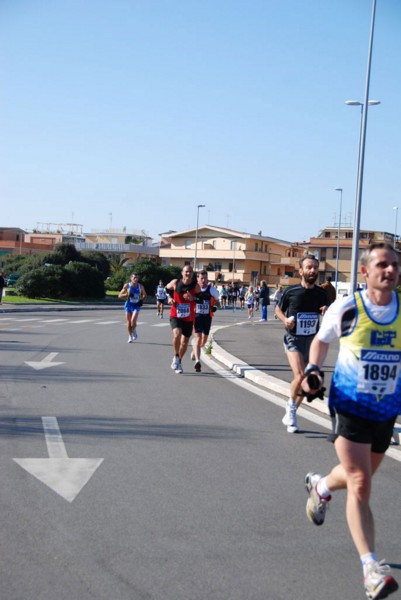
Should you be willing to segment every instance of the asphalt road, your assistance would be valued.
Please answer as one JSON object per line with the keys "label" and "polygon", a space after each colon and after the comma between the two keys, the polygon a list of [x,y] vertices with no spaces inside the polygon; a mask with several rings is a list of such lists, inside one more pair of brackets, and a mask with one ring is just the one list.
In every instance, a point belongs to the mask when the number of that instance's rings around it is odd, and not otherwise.
{"label": "asphalt road", "polygon": [[[335,461],[333,446],[325,441],[326,429],[313,419],[300,417],[301,435],[288,435],[281,423],[283,408],[250,384],[212,368],[212,362],[204,361],[202,374],[194,373],[188,356],[183,376],[171,371],[171,335],[167,319],[157,320],[153,308],[141,312],[138,342],[128,345],[122,309],[58,313],[50,312],[0,315],[1,374],[0,393],[0,457],[2,533],[0,540],[2,598],[9,600],[204,600],[287,600],[298,597],[311,600],[364,599],[360,567],[344,520],[344,494],[334,497],[325,525],[317,529],[306,520],[303,478],[308,469],[327,471]],[[399,462],[388,458],[376,478],[372,504],[376,519],[379,554],[400,570],[400,515],[396,500],[400,495]],[[231,325],[223,314],[220,322]]]}

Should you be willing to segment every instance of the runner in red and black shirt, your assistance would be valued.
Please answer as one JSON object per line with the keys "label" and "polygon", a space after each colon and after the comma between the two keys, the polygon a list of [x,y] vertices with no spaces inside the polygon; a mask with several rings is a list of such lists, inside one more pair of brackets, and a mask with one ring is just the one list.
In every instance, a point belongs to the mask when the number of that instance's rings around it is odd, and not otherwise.
{"label": "runner in red and black shirt", "polygon": [[187,349],[190,338],[192,334],[195,315],[195,297],[201,291],[199,285],[193,278],[193,267],[186,264],[182,270],[182,279],[174,279],[166,286],[166,290],[169,295],[168,301],[171,306],[170,315],[170,323],[173,333],[173,347],[174,355],[171,367],[177,374],[183,373],[182,363],[182,359]]}

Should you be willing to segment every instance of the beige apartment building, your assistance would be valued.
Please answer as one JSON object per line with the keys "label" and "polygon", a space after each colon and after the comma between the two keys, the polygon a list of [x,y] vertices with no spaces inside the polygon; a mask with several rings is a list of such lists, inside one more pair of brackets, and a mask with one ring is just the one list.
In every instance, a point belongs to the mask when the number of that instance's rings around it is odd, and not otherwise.
{"label": "beige apartment building", "polygon": [[162,235],[162,242],[159,249],[162,265],[176,265],[181,267],[185,264],[195,265],[197,269],[206,269],[209,274],[209,279],[221,282],[242,282],[246,284],[255,284],[264,278],[271,287],[277,284],[287,285],[300,280],[296,276],[298,269],[298,263],[305,250],[302,246],[280,239],[208,225],[203,225],[197,229],[191,229],[179,232],[170,232]]}
{"label": "beige apartment building", "polygon": [[[317,237],[310,238],[309,242],[306,245],[309,252],[315,255],[319,262],[319,282],[324,281],[326,277],[330,276],[334,282],[336,280],[337,258],[338,255],[338,283],[349,283],[351,276],[351,264],[353,237],[353,228],[349,227],[341,227],[339,236],[337,227],[329,227],[322,230]],[[394,244],[394,235],[383,231],[360,230],[359,247],[359,254],[373,242],[383,242]],[[364,279],[358,271],[358,283],[363,283]]]}

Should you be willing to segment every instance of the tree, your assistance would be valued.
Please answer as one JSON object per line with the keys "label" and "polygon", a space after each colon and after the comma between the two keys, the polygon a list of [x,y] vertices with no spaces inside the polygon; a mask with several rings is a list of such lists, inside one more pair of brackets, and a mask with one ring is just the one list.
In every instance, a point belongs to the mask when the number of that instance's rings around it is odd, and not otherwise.
{"label": "tree", "polygon": [[91,266],[99,270],[102,274],[105,280],[110,274],[110,262],[105,255],[101,252],[94,250],[86,250],[81,252],[81,261],[88,263]]}
{"label": "tree", "polygon": [[67,297],[84,298],[95,298],[97,299],[104,298],[105,292],[104,281],[103,274],[97,269],[84,262],[73,261],[66,265],[64,269],[69,276],[68,290],[66,290]]}

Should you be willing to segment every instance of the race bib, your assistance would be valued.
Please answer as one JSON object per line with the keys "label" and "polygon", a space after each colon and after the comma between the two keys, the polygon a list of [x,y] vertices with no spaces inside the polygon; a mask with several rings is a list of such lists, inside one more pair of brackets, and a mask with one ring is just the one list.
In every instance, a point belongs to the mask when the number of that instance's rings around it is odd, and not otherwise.
{"label": "race bib", "polygon": [[359,363],[358,374],[358,392],[367,393],[383,396],[389,394],[394,394],[398,378],[401,359],[401,352],[393,351],[362,349]]}
{"label": "race bib", "polygon": [[203,315],[208,315],[210,311],[210,303],[207,301],[205,301],[201,304],[196,304],[196,314]]}
{"label": "race bib", "polygon": [[185,318],[190,316],[190,304],[177,304],[176,310],[177,312],[177,317],[180,318]]}
{"label": "race bib", "polygon": [[308,313],[297,313],[296,335],[301,336],[307,336],[314,335],[317,331],[319,321],[319,317],[318,313]]}
{"label": "race bib", "polygon": [[135,304],[139,302],[140,298],[140,294],[134,294],[130,296],[129,301],[130,303]]}

